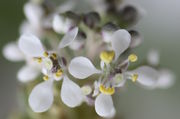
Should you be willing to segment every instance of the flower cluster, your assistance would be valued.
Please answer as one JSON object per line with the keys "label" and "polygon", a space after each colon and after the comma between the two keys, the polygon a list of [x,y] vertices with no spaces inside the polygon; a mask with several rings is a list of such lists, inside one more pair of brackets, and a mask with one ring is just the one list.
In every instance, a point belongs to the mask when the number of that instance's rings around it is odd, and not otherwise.
{"label": "flower cluster", "polygon": [[[20,37],[17,42],[13,42],[6,45],[3,50],[3,53],[6,58],[11,61],[25,61],[25,65],[18,71],[17,76],[18,80],[23,83],[27,83],[36,79],[43,74],[41,82],[34,87],[29,95],[29,105],[34,112],[45,112],[52,106],[54,98],[54,84],[62,80],[62,84],[60,92],[60,97],[62,102],[69,107],[73,108],[79,106],[84,102],[91,106],[94,106],[97,114],[102,117],[111,118],[115,116],[116,112],[113,101],[112,96],[116,94],[117,90],[125,86],[127,81],[131,81],[147,89],[167,88],[174,84],[174,76],[172,72],[166,69],[159,69],[159,55],[157,51],[153,50],[148,53],[146,63],[142,63],[143,65],[139,66],[140,63],[134,67],[130,64],[135,64],[138,60],[138,56],[134,53],[133,49],[141,44],[142,40],[142,35],[131,27],[141,18],[144,13],[144,11],[140,8],[130,4],[121,4],[114,0],[101,0],[97,1],[95,0],[89,1],[89,5],[93,7],[93,12],[81,13],[75,12],[76,6],[73,1],[69,1],[57,6],[46,0],[32,0],[24,5],[24,12],[27,20],[23,22],[20,28]],[[87,84],[81,84],[76,83],[78,79],[87,81]],[[88,79],[93,75],[93,80]]]}

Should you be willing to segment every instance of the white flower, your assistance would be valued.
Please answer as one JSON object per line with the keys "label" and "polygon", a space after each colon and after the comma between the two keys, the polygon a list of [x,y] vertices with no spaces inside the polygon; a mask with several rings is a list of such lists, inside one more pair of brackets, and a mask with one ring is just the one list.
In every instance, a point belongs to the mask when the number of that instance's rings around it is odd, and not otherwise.
{"label": "white flower", "polygon": [[[119,78],[118,76],[117,80],[115,79],[108,79],[110,71],[108,71],[110,67],[110,64],[113,60],[113,58],[115,62],[121,54],[129,47],[131,39],[130,38],[130,34],[125,30],[116,30],[118,31],[114,32],[111,38],[111,43],[113,51],[107,52],[102,52],[100,56],[101,60],[101,66],[102,70],[96,69],[95,67],[88,58],[80,56],[81,57],[77,57],[71,60],[69,67],[69,70],[70,74],[79,79],[84,79],[94,74],[101,74],[101,76],[98,82],[95,82],[95,90],[93,96],[97,96],[95,102],[95,109],[97,113],[98,114],[103,117],[107,117],[109,118],[114,116],[115,114],[115,110],[113,105],[112,98],[110,95],[112,95],[115,91],[114,87],[119,86],[117,85],[122,86],[119,84],[124,83],[124,78]],[[101,94],[99,96],[98,94],[100,90]],[[118,74],[121,76],[124,74]]]}
{"label": "white flower", "polygon": [[26,65],[21,68],[18,72],[17,77],[19,81],[24,83],[34,80],[40,73],[39,67],[38,67],[36,63],[32,62],[32,60],[28,60],[28,59],[20,50],[16,42],[11,42],[13,43],[8,43],[3,49],[3,54],[5,58],[11,61],[15,62],[22,61],[26,61]]}
{"label": "white flower", "polygon": [[[66,76],[65,69],[61,64],[58,59],[57,55],[54,53],[49,52],[45,51],[45,50],[42,44],[39,39],[35,36],[29,34],[25,34],[20,37],[19,42],[19,47],[24,54],[35,59],[38,62],[42,64],[42,72],[44,75],[43,79],[45,80],[45,81],[37,85],[32,91],[29,97],[29,104],[33,111],[38,112],[43,112],[48,110],[52,104],[53,102],[53,84],[54,80],[57,80],[64,79],[62,85],[61,94],[61,98],[64,103],[70,107],[75,107],[79,105],[80,105],[83,100],[84,96],[80,87],[72,81]],[[78,32],[78,28],[74,28],[65,35],[62,39],[59,45],[59,48],[63,48],[69,45],[75,38]]]}

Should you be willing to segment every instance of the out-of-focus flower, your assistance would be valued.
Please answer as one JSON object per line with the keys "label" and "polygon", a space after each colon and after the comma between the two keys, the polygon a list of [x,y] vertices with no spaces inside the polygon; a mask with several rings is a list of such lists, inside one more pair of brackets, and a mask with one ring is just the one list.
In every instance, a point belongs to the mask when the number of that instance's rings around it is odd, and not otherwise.
{"label": "out-of-focus flower", "polygon": [[40,70],[39,70],[40,68],[37,64],[23,54],[19,48],[16,42],[11,42],[13,43],[8,43],[3,49],[3,54],[5,58],[11,61],[15,62],[26,61],[26,65],[24,66],[18,71],[17,76],[17,77],[20,82],[25,83],[33,80],[40,74]]}
{"label": "out-of-focus flower", "polygon": [[[28,34],[24,35],[22,35],[19,40],[19,47],[24,54],[30,57],[34,58],[34,60],[42,64],[42,72],[44,75],[43,79],[45,80],[45,81],[35,86],[31,93],[29,97],[29,104],[33,111],[38,112],[43,112],[49,109],[53,102],[53,84],[54,80],[59,80],[63,78],[64,78],[61,91],[61,98],[64,103],[70,107],[74,107],[80,105],[83,99],[82,91],[80,87],[68,78],[66,74],[66,69],[67,68],[63,67],[61,60],[60,62],[57,55],[58,54],[45,51],[44,47],[43,46],[38,38],[32,35]],[[59,48],[63,48],[67,46],[74,40],[77,35],[78,31],[78,27],[74,28],[65,35],[59,45]]]}
{"label": "out-of-focus flower", "polygon": [[167,69],[161,69],[159,72],[159,76],[156,86],[156,88],[165,89],[169,88],[173,86],[175,82],[175,78],[176,78],[174,73],[171,71]]}
{"label": "out-of-focus flower", "polygon": [[118,12],[122,21],[127,24],[129,25],[133,25],[139,21],[146,13],[144,9],[139,6],[135,5],[136,4],[125,3],[123,5],[122,3],[119,7],[119,11]]}
{"label": "out-of-focus flower", "polygon": [[[45,31],[45,30],[53,28],[52,27],[52,20],[54,15],[53,15],[54,13],[52,12],[47,10],[48,5],[51,6],[45,2],[47,1],[33,2],[35,1],[30,1],[24,5],[24,13],[27,19],[28,20],[26,20],[21,24],[20,29],[20,33],[23,34],[34,34],[39,37],[42,37]],[[48,13],[46,12],[48,11]]]}
{"label": "out-of-focus flower", "polygon": [[160,56],[158,51],[154,49],[152,49],[148,52],[147,59],[148,63],[154,66],[157,66],[158,65],[160,60]]}
{"label": "out-of-focus flower", "polygon": [[41,25],[42,21],[41,20],[43,17],[45,13],[44,12],[43,8],[39,5],[32,2],[27,2],[29,3],[26,3],[24,7],[24,11],[25,15],[28,20],[28,22],[32,25],[34,26],[32,27],[39,27]]}
{"label": "out-of-focus flower", "polygon": [[[175,76],[173,72],[171,70],[167,69],[160,69],[162,68],[158,69],[159,78],[158,79],[156,83],[155,89],[156,88],[165,89],[169,88],[174,84],[175,80]],[[159,50],[153,49],[152,49],[148,52],[147,57],[147,62],[151,65],[157,67],[159,65],[160,59],[160,55],[158,51]]]}

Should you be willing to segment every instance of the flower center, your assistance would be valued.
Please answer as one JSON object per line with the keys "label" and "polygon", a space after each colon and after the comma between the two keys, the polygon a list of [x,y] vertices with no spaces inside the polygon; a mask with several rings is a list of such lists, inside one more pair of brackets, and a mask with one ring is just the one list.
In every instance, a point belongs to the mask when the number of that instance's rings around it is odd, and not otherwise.
{"label": "flower center", "polygon": [[102,83],[99,88],[100,92],[107,95],[111,95],[115,93],[115,91],[114,87],[110,87],[106,88]]}
{"label": "flower center", "polygon": [[47,70],[51,70],[53,66],[53,62],[50,60],[52,59],[46,58],[44,59],[43,60],[44,65]]}
{"label": "flower center", "polygon": [[115,55],[114,51],[104,51],[100,53],[100,59],[106,63],[109,64],[113,59]]}
{"label": "flower center", "polygon": [[138,78],[138,74],[133,74],[132,77],[132,81],[135,82],[136,82]]}

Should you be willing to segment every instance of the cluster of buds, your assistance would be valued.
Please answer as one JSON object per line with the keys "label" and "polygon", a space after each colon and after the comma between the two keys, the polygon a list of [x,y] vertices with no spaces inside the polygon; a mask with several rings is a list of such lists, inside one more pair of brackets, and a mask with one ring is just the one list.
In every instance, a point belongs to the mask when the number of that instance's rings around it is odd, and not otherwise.
{"label": "cluster of buds", "polygon": [[[124,87],[127,81],[131,81],[147,89],[166,88],[170,87],[174,82],[174,74],[168,70],[164,70],[158,68],[159,60],[159,54],[155,50],[148,53],[146,62],[139,63],[135,67],[131,67],[131,64],[135,64],[138,60],[138,56],[135,54],[133,49],[139,46],[142,41],[142,37],[138,31],[131,28],[141,17],[144,11],[140,8],[130,4],[123,4],[117,0],[99,0],[99,3],[95,0],[89,1],[89,5],[93,7],[94,12],[80,13],[75,11],[76,7],[75,2],[69,1],[57,6],[50,1],[46,0],[32,0],[24,5],[24,12],[27,19],[20,27],[20,37],[17,42],[7,44],[4,48],[3,53],[6,58],[12,61],[25,61],[26,65],[21,68],[17,75],[18,80],[23,83],[27,83],[36,79],[42,73],[42,82],[36,85],[32,90],[29,96],[29,105],[34,112],[45,112],[52,106],[54,98],[53,91],[55,87],[53,87],[54,83],[59,83],[59,81],[63,80],[60,92],[61,101],[69,107],[73,108],[79,106],[84,102],[91,106],[94,106],[97,114],[102,117],[111,118],[115,116],[116,112],[113,102],[112,95],[115,95],[118,89]],[[87,80],[87,84],[78,85],[76,79]],[[96,74],[94,80],[89,80],[89,77]],[[139,64],[144,64],[140,66]]]}

